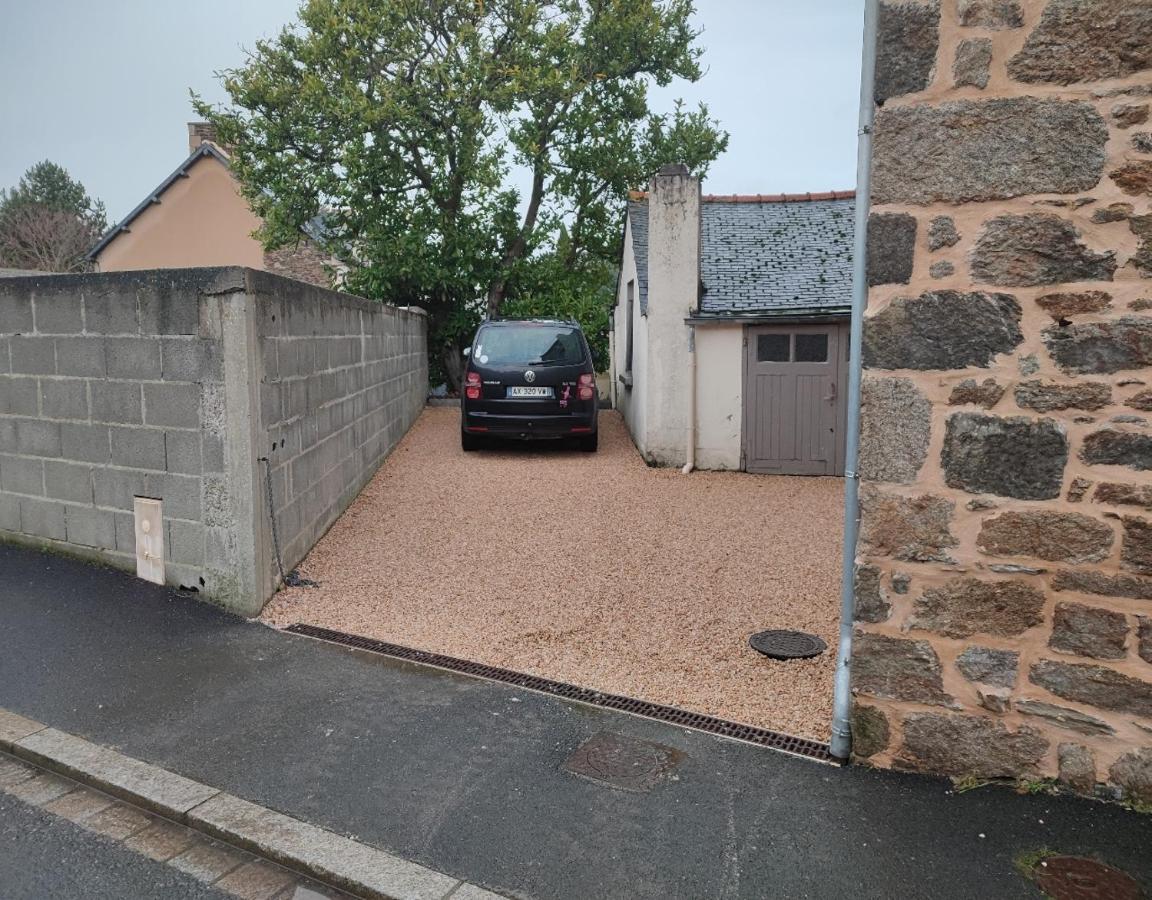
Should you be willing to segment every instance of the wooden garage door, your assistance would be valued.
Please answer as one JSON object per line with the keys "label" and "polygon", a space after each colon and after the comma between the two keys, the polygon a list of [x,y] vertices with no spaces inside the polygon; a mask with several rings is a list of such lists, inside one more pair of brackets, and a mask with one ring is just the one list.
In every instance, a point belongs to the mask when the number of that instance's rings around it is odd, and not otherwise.
{"label": "wooden garage door", "polygon": [[838,475],[843,473],[843,420],[848,330],[839,324],[822,325],[749,327],[747,331],[743,422],[745,464],[748,472],[805,475]]}

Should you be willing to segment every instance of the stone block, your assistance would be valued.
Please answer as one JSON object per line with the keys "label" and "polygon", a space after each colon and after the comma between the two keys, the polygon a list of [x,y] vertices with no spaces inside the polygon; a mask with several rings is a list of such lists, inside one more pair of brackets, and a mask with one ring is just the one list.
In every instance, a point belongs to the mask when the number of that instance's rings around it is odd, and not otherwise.
{"label": "stone block", "polygon": [[1150,109],[1149,103],[1132,103],[1128,102],[1114,105],[1109,113],[1114,124],[1121,129],[1126,129],[1149,121]]}
{"label": "stone block", "polygon": [[989,378],[978,383],[975,379],[965,379],[953,387],[948,400],[949,405],[964,405],[969,404],[978,405],[988,409],[996,405],[1005,394],[1005,387],[997,383],[995,379]]}
{"label": "stone block", "polygon": [[994,29],[1008,29],[1022,27],[1024,20],[1023,11],[1018,0],[959,0],[957,11],[960,24],[965,27],[978,27]]}
{"label": "stone block", "polygon": [[66,523],[66,540],[73,545],[107,549],[115,549],[115,526],[112,512],[85,506],[69,505],[66,509],[65,515]]}
{"label": "stone block", "polygon": [[855,617],[858,622],[877,623],[885,621],[891,616],[891,605],[885,596],[880,584],[880,570],[873,566],[861,565],[856,567],[855,586]]}
{"label": "stone block", "polygon": [[111,460],[116,466],[163,471],[166,466],[164,431],[149,429],[125,427],[114,427],[110,429],[111,441]]}
{"label": "stone block", "polygon": [[126,512],[113,512],[115,535],[115,544],[117,552],[134,555],[136,547],[134,515]]}
{"label": "stone block", "polygon": [[165,517],[176,518],[197,521],[201,520],[201,479],[197,477],[167,473],[148,473],[148,495],[163,500]]}
{"label": "stone block", "polygon": [[928,495],[911,498],[885,494],[874,490],[866,490],[862,495],[862,524],[861,541],[870,554],[912,561],[949,561],[948,548],[956,546],[958,542],[949,529],[955,504],[944,498]]}
{"label": "stone block", "polygon": [[[15,494],[0,493],[0,531],[20,532],[20,520],[19,499]],[[2,459],[0,459],[0,465],[2,465]]]}
{"label": "stone block", "polygon": [[36,496],[40,496],[44,494],[43,463],[40,459],[30,459],[17,456],[0,456],[0,487],[5,491]]}
{"label": "stone block", "polygon": [[170,520],[167,522],[168,532],[168,545],[165,550],[173,563],[196,566],[203,566],[205,558],[205,537],[204,526],[197,522]]}
{"label": "stone block", "polygon": [[42,413],[46,418],[59,419],[86,420],[89,416],[87,384],[81,379],[46,379],[39,380]]}
{"label": "stone block", "polygon": [[1073,591],[1106,596],[1145,600],[1152,600],[1152,579],[1131,575],[1108,575],[1100,572],[1063,570],[1056,573],[1051,582],[1054,591]]}
{"label": "stone block", "polygon": [[960,412],[948,417],[941,459],[947,485],[973,493],[985,493],[1021,499],[1053,499],[1060,496],[1068,453],[1067,435],[1059,424],[1049,419],[1033,420],[1021,417],[1002,418],[983,414]]}
{"label": "stone block", "polygon": [[1130,138],[1130,146],[1139,153],[1152,154],[1152,132],[1138,132],[1132,134]]}
{"label": "stone block", "polygon": [[20,529],[24,534],[61,541],[66,538],[64,505],[60,502],[22,497],[20,501]]}
{"label": "stone block", "polygon": [[33,299],[33,307],[36,332],[43,334],[78,334],[84,330],[81,302],[79,294],[69,291],[38,291]]}
{"label": "stone block", "polygon": [[200,385],[188,383],[147,383],[143,385],[144,397],[144,420],[147,425],[171,428],[199,428],[201,424],[200,409]]}
{"label": "stone block", "polygon": [[905,213],[874,213],[869,216],[867,258],[868,285],[872,286],[888,284],[907,284],[912,276],[918,220],[913,216]]}
{"label": "stone block", "polygon": [[1114,252],[1097,253],[1079,241],[1079,233],[1071,223],[1057,215],[1046,213],[1003,214],[988,221],[971,254],[971,268],[973,281],[1002,286],[1027,286],[1082,281],[1111,280],[1117,266]]}
{"label": "stone block", "polygon": [[1152,683],[1123,674],[1112,669],[1097,665],[1071,663],[1054,660],[1040,660],[1032,665],[1030,672],[1031,682],[1063,699],[1107,710],[1152,718]]}
{"label": "stone block", "polygon": [[940,370],[974,366],[987,367],[997,355],[1013,351],[1023,340],[1020,324],[1021,308],[1012,295],[979,292],[935,291],[926,292],[915,298],[896,298],[886,308],[866,319],[864,325],[864,365],[869,368],[892,369]]}
{"label": "stone block", "polygon": [[61,441],[60,424],[56,422],[24,418],[16,421],[16,448],[18,453],[44,457],[59,457],[61,453]]}
{"label": "stone block", "polygon": [[68,460],[99,463],[107,463],[110,459],[110,444],[107,426],[64,422],[60,424],[62,451],[61,456]]}
{"label": "stone block", "polygon": [[1055,363],[1065,372],[1071,374],[1103,374],[1152,366],[1152,318],[1126,316],[1107,322],[1077,323],[1061,327],[1053,325],[1042,332],[1044,342]]}
{"label": "stone block", "polygon": [[1129,203],[1112,203],[1105,207],[1095,210],[1091,218],[1091,222],[1095,224],[1105,224],[1115,222],[1125,221],[1131,216],[1134,211],[1133,205]]}
{"label": "stone block", "polygon": [[1118,483],[1104,482],[1097,486],[1092,498],[1094,502],[1121,505],[1133,505],[1152,510],[1152,485],[1134,485]]}
{"label": "stone block", "polygon": [[1000,778],[1024,778],[1035,774],[1050,745],[1040,732],[1024,725],[1014,732],[1009,730],[1000,721],[984,716],[954,715],[931,713],[910,713],[904,719],[904,741],[897,762],[903,768],[953,777]]}
{"label": "stone block", "polygon": [[924,703],[929,705],[952,706],[956,701],[944,691],[940,661],[932,645],[927,641],[891,637],[870,633],[861,633],[854,639],[852,678],[852,686],[855,691],[884,699]]}
{"label": "stone block", "polygon": [[1134,196],[1152,196],[1152,160],[1139,160],[1124,164],[1109,174],[1109,178],[1125,193]]}
{"label": "stone block", "polygon": [[953,66],[953,74],[954,86],[958,88],[968,86],[984,89],[989,82],[989,69],[992,59],[992,41],[986,38],[962,40],[957,48]]}
{"label": "stone block", "polygon": [[1131,408],[1143,411],[1152,411],[1152,390],[1145,389],[1138,392],[1127,399],[1124,404]]}
{"label": "stone block", "polygon": [[934,262],[930,265],[929,272],[930,276],[935,279],[942,279],[952,276],[955,272],[955,266],[951,261],[944,260]]}
{"label": "stone block", "polygon": [[1152,746],[1133,750],[1120,757],[1109,769],[1110,782],[1120,788],[1124,799],[1130,802],[1147,805],[1152,804]]}
{"label": "stone block", "polygon": [[135,496],[148,496],[146,473],[140,470],[108,468],[98,468],[93,471],[94,504],[98,506],[127,511],[133,511]]}
{"label": "stone block", "polygon": [[1015,637],[1043,622],[1044,592],[1025,581],[985,581],[970,577],[955,577],[939,587],[928,589],[915,601],[913,618],[909,622],[910,626],[954,638],[968,638],[976,633],[1004,637]]}
{"label": "stone block", "polygon": [[1115,735],[1115,729],[1103,720],[1076,710],[1040,701],[1028,699],[1017,699],[1014,705],[1015,709],[1022,714],[1043,719],[1050,724],[1085,735]]}
{"label": "stone block", "polygon": [[1068,385],[1045,383],[1038,380],[1019,382],[1014,390],[1017,406],[1042,412],[1071,409],[1095,411],[1112,404],[1111,386],[1103,383],[1081,383]]}
{"label": "stone block", "polygon": [[910,379],[869,377],[864,380],[861,395],[862,411],[858,470],[864,479],[871,481],[912,483],[926,459],[931,429],[931,404]]}
{"label": "stone block", "polygon": [[1073,193],[1094,189],[1103,173],[1108,127],[1092,103],[1024,97],[988,100],[954,101],[933,106],[917,105],[886,107],[878,112],[875,126],[872,200],[877,204],[987,201],[1041,193]]}
{"label": "stone block", "polygon": [[167,470],[174,473],[197,475],[202,473],[201,433],[197,431],[170,431],[165,433],[166,458]]}
{"label": "stone block", "polygon": [[1020,654],[1015,651],[996,649],[979,646],[968,646],[957,658],[957,668],[967,680],[996,687],[1012,688],[1015,684]]}
{"label": "stone block", "polygon": [[0,380],[0,414],[4,415],[25,416],[36,417],[39,411],[37,398],[39,380],[31,377],[3,376]]}
{"label": "stone block", "polygon": [[135,338],[117,337],[105,339],[106,372],[109,378],[144,379],[159,379],[162,373],[160,347],[160,342],[154,338],[148,337]]}
{"label": "stone block", "polygon": [[167,283],[157,280],[138,290],[138,307],[141,333],[147,335],[198,335],[200,322],[199,297],[190,285]]}
{"label": "stone block", "polygon": [[884,713],[879,708],[854,703],[851,722],[852,752],[855,757],[868,758],[887,749],[890,742],[890,725]]}
{"label": "stone block", "polygon": [[190,382],[219,381],[223,380],[223,371],[221,351],[218,343],[197,338],[160,338],[161,366],[163,379],[171,381],[186,381]]}
{"label": "stone block", "polygon": [[1108,524],[1087,515],[1040,510],[1007,511],[983,521],[976,545],[984,553],[997,556],[1030,556],[1045,560],[1078,563],[1098,561],[1107,557],[1114,540],[1114,532]]}
{"label": "stone block", "polygon": [[10,369],[13,374],[51,375],[56,373],[55,360],[55,341],[48,337],[34,337],[15,335],[9,339]]}
{"label": "stone block", "polygon": [[105,342],[103,337],[91,336],[55,339],[55,351],[57,359],[57,374],[81,377],[104,378],[106,373],[105,358]]}
{"label": "stone block", "polygon": [[10,283],[0,290],[0,333],[15,334],[27,334],[34,331],[34,325],[30,292],[24,289],[17,289]]}
{"label": "stone block", "polygon": [[1109,310],[1111,306],[1112,296],[1105,291],[1089,290],[1090,291],[1054,293],[1036,297],[1036,303],[1055,320],[1059,321],[1070,316],[1100,313]]}
{"label": "stone block", "polygon": [[142,424],[143,416],[140,384],[135,381],[116,381],[94,380],[90,382],[91,398],[91,414],[93,419],[98,422],[122,424]]}
{"label": "stone block", "polygon": [[955,226],[954,220],[949,216],[937,216],[932,218],[928,231],[928,249],[933,252],[943,248],[953,246],[959,242],[960,238]]}
{"label": "stone block", "polygon": [[[1128,266],[1132,267],[1144,278],[1152,277],[1152,214],[1137,216],[1132,216],[1128,221],[1130,231],[1137,236],[1139,243],[1137,250],[1129,259]],[[1147,306],[1137,307],[1132,308],[1148,309]]]}
{"label": "stone block", "polygon": [[90,466],[50,460],[45,462],[44,476],[45,494],[50,498],[83,504],[93,504],[92,470]]}
{"label": "stone block", "polygon": [[1147,616],[1138,616],[1138,626],[1137,633],[1138,641],[1137,648],[1138,656],[1146,662],[1152,663],[1152,619]]}
{"label": "stone block", "polygon": [[1133,516],[1125,516],[1122,521],[1124,529],[1121,557],[1121,563],[1123,568],[1145,575],[1152,575],[1152,523],[1145,519]]}
{"label": "stone block", "polygon": [[134,288],[120,291],[101,290],[84,292],[83,301],[86,329],[90,333],[96,333],[106,335],[136,335],[139,331],[137,300]]}
{"label": "stone block", "polygon": [[1127,619],[1122,613],[1075,603],[1064,602],[1056,605],[1052,634],[1048,645],[1052,650],[1098,659],[1123,659],[1126,655],[1126,647],[1129,631]]}
{"label": "stone block", "polygon": [[1145,3],[1128,0],[1095,0],[1091,4],[1079,0],[1049,0],[1038,26],[1031,32],[1021,50],[1008,61],[1009,76],[1020,82],[1067,84],[1125,77],[1152,67],[1152,7]]}
{"label": "stone block", "polygon": [[940,9],[937,0],[926,5],[904,2],[880,2],[879,9],[875,80],[874,87],[876,101],[880,103],[892,97],[924,90],[930,83],[934,69],[939,42],[939,27]]}
{"label": "stone block", "polygon": [[1141,472],[1152,469],[1152,436],[1136,433],[1106,429],[1091,433],[1085,437],[1079,454],[1082,461],[1091,465],[1110,465],[1125,466]]}
{"label": "stone block", "polygon": [[1058,770],[1060,782],[1071,790],[1083,795],[1091,794],[1096,784],[1096,764],[1092,751],[1082,745],[1071,743],[1060,743],[1057,748],[1058,758]]}

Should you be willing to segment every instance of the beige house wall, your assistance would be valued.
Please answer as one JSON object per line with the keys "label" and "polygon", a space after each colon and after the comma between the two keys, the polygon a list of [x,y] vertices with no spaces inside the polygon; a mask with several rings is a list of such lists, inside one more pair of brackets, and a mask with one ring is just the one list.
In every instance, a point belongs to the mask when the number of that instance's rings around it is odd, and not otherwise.
{"label": "beige house wall", "polygon": [[877,765],[977,778],[1057,779],[1073,791],[1152,803],[1152,316],[1152,53],[1124,49],[1152,46],[1152,5],[1148,2],[944,1],[882,3],[873,185],[861,457],[863,510],[857,586],[858,628],[852,665],[855,754]]}
{"label": "beige house wall", "polygon": [[112,271],[235,265],[264,269],[264,254],[260,243],[251,235],[262,224],[240,194],[235,180],[225,165],[214,158],[206,156],[199,159],[188,169],[186,178],[178,178],[162,195],[159,202],[146,209],[129,224],[129,231],[120,234],[103,249],[96,259],[98,270],[106,272]]}
{"label": "beige house wall", "polygon": [[696,326],[697,382],[697,441],[696,462],[701,469],[739,470],[741,465],[743,368],[744,358],[744,328],[741,324]]}

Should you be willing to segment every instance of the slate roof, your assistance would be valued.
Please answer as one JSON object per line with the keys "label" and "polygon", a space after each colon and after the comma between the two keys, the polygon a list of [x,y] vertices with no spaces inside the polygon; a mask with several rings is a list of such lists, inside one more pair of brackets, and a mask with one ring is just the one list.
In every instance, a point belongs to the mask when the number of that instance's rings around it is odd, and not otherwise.
{"label": "slate roof", "polygon": [[[850,192],[832,192],[823,194],[725,197],[704,196],[701,205],[701,294],[699,316],[732,317],[799,313],[847,313],[851,304],[855,196]],[[647,200],[631,199],[628,208],[633,231],[633,247],[639,273],[641,308],[647,310]]]}

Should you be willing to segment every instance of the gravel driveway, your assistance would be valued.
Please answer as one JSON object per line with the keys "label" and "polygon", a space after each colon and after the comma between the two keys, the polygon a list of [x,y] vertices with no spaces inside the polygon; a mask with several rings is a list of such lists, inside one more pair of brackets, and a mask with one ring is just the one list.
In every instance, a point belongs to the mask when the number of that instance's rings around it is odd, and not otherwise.
{"label": "gravel driveway", "polygon": [[[819,740],[828,738],[837,619],[842,512],[842,480],[654,469],[644,465],[616,412],[601,414],[600,452],[588,454],[532,445],[464,454],[459,447],[459,412],[450,408],[428,408],[358,498],[301,565],[300,572],[320,587],[287,589],[268,603],[262,618],[278,626],[304,622],[676,706]],[[746,647],[749,634],[767,628],[793,628],[819,633],[831,649],[816,660],[772,662]]]}

